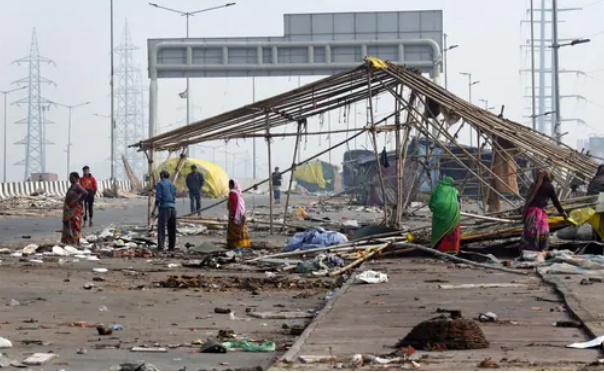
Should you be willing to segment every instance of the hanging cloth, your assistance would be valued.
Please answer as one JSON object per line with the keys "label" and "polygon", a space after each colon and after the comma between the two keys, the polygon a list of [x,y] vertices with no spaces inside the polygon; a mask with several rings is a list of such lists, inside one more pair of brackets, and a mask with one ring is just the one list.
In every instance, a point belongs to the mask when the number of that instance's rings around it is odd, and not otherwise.
{"label": "hanging cloth", "polygon": [[380,160],[380,164],[385,168],[389,168],[390,166],[388,159],[386,148],[387,147],[384,147],[382,153],[381,151]]}

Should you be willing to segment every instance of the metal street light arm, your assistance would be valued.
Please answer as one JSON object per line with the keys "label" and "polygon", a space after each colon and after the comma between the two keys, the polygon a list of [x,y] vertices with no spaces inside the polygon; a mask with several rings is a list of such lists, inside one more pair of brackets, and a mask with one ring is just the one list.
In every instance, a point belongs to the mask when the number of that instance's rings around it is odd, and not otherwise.
{"label": "metal street light arm", "polygon": [[4,94],[5,95],[6,95],[10,93],[15,92],[26,88],[29,86],[21,86],[23,87],[19,87],[11,90],[4,91],[0,91],[0,93]]}
{"label": "metal street light arm", "polygon": [[195,11],[191,12],[188,12],[182,15],[188,15],[193,16],[193,15],[201,13],[224,8],[236,5],[236,3],[228,3],[222,5],[208,8]]}
{"label": "metal street light arm", "polygon": [[166,7],[155,3],[149,3],[149,5],[156,8],[165,10],[173,12],[181,15],[182,16],[186,15],[189,13],[185,12],[171,8]]}

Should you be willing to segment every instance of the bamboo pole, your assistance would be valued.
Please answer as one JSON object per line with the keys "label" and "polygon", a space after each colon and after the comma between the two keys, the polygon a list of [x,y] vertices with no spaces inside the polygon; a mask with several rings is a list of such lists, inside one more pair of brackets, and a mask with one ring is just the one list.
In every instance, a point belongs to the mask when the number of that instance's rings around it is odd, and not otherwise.
{"label": "bamboo pole", "polygon": [[147,224],[150,230],[153,222],[154,209],[155,211],[153,198],[154,194],[155,182],[153,165],[154,159],[154,150],[152,146],[151,149],[145,152],[147,156],[148,162],[148,208]]}
{"label": "bamboo pole", "polygon": [[291,176],[289,182],[288,190],[283,216],[283,224],[281,228],[282,233],[285,229],[287,219],[287,215],[290,198],[291,191],[293,183],[294,175],[296,168],[296,160],[298,153],[299,145],[301,134],[302,125],[299,122],[297,129],[297,134],[296,141],[294,149],[291,170]]}
{"label": "bamboo pole", "polygon": [[[430,129],[426,130],[423,126],[415,126],[419,131],[423,132],[425,136],[430,138],[437,144],[446,152],[450,154],[457,162],[468,170],[472,174],[478,179],[484,183],[484,180],[471,169],[471,167],[467,166],[447,147],[439,140],[438,141],[437,135],[432,134],[429,130]],[[417,110],[411,106],[402,98],[398,98],[394,93],[393,95],[397,100],[401,100],[408,109],[415,110],[418,115],[425,118],[423,114],[417,112]],[[511,206],[515,206],[513,202],[508,199],[491,186],[485,183],[488,187],[496,193],[503,199],[508,202]],[[472,158],[471,154],[466,151],[453,139],[453,143],[459,147],[468,157]],[[438,122],[434,121],[434,126],[442,132],[443,132],[443,128],[438,124],[438,127],[436,127],[437,123]],[[446,131],[443,133],[450,137]],[[495,174],[494,177],[498,178]],[[523,198],[519,196],[521,199]]]}
{"label": "bamboo pole", "polygon": [[379,153],[375,129],[376,124],[374,120],[373,106],[372,83],[372,69],[368,66],[368,76],[367,74],[369,93],[369,100],[370,120],[372,129],[371,133],[374,147],[374,151],[376,160],[376,165],[378,172],[380,182],[380,186],[382,193],[384,213],[384,223],[387,224],[388,218],[387,198],[385,189],[383,173],[382,172],[382,165],[380,164]]}
{"label": "bamboo pole", "polygon": [[[349,142],[365,133],[365,130],[358,133],[339,143],[312,156],[301,162],[299,162],[297,166],[307,163],[327,153],[330,149],[332,150]],[[242,191],[244,193],[257,188],[259,186],[271,181],[271,178],[262,181]],[[211,205],[206,207],[201,210],[202,212],[217,206],[229,200],[225,198]],[[282,174],[285,174],[291,171],[291,168],[283,171]],[[180,217],[178,218],[185,218],[191,214]]]}
{"label": "bamboo pole", "polygon": [[[269,115],[267,112],[265,117],[266,121],[266,140],[267,144],[268,164],[268,179],[271,180],[272,178],[272,167],[271,146],[270,123]],[[269,235],[272,235],[273,229],[273,186],[272,182],[269,182],[269,226]]]}

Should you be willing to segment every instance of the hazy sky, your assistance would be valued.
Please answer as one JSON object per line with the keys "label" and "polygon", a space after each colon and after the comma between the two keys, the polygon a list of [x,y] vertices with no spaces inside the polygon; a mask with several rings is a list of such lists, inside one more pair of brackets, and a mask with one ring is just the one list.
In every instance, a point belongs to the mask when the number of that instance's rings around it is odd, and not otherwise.
{"label": "hazy sky", "polygon": [[[530,66],[530,55],[519,48],[528,39],[528,25],[521,26],[520,20],[527,19],[528,0],[507,0],[420,0],[367,2],[359,0],[238,0],[236,6],[191,18],[191,37],[250,36],[279,36],[283,34],[283,13],[296,13],[355,11],[385,11],[443,9],[444,25],[450,44],[460,44],[459,48],[449,54],[449,88],[462,97],[467,98],[467,79],[458,72],[471,72],[480,83],[473,90],[473,100],[487,99],[490,106],[506,105],[506,117],[525,123],[530,101],[522,99],[530,76],[520,74],[519,70]],[[95,112],[105,115],[110,113],[109,86],[109,0],[0,0],[0,90],[13,89],[11,82],[27,76],[27,69],[10,63],[29,53],[32,29],[36,27],[41,55],[56,61],[56,66],[43,66],[43,75],[57,83],[57,87],[44,87],[43,95],[53,101],[69,105],[91,100],[91,105],[73,111],[72,169],[77,170],[88,163],[98,178],[109,177],[109,120],[94,116]],[[586,76],[564,75],[560,82],[563,94],[581,94],[591,102],[563,100],[563,118],[581,118],[588,124],[564,123],[563,132],[571,131],[564,141],[574,147],[579,138],[604,131],[599,114],[604,105],[601,89],[604,79],[604,25],[600,22],[604,9],[604,1],[591,0],[559,1],[560,6],[587,7],[582,11],[561,13],[560,38],[591,37],[592,43],[560,50],[561,67],[586,71]],[[141,48],[134,56],[143,68],[146,91],[148,86],[146,72],[146,39],[182,37],[185,31],[185,20],[177,15],[150,7],[146,0],[115,0],[115,26],[116,46],[120,42],[124,21],[128,19],[134,44]],[[213,115],[249,103],[252,97],[251,79],[217,79],[191,80],[196,119]],[[52,108],[47,117],[56,123],[47,127],[47,139],[55,144],[48,146],[47,169],[64,177],[66,172],[67,109]],[[160,80],[159,126],[164,131],[184,122],[184,101],[177,96],[185,87],[185,80]],[[24,167],[12,165],[25,157],[24,145],[11,145],[25,136],[25,125],[12,124],[26,116],[26,108],[10,105],[9,111],[8,181],[22,181]],[[298,77],[257,79],[257,99],[263,98],[297,87]],[[251,167],[241,159],[251,160],[251,142],[229,143],[230,153],[249,152],[236,160],[235,177],[251,176]],[[185,10],[195,10],[222,4],[221,0],[156,0],[163,5]],[[286,168],[291,164],[293,141],[277,139],[275,145],[273,164]],[[327,138],[313,138],[304,145],[303,158],[315,153],[329,142]],[[265,145],[258,141],[258,164],[267,164]],[[212,160],[212,151],[195,149],[196,157]],[[346,127],[335,112],[332,116],[332,128]],[[343,149],[332,152],[332,163],[341,163]],[[390,105],[385,101],[379,103],[378,112],[386,112]],[[217,163],[224,165],[224,153],[215,152]],[[19,93],[9,96],[10,103],[23,96]],[[302,77],[302,83],[317,79]],[[229,157],[229,170],[232,176],[232,162]],[[267,169],[258,169],[264,177]],[[359,116],[359,126],[366,119]],[[334,135],[333,142],[343,139]],[[357,145],[366,145],[363,138]]]}

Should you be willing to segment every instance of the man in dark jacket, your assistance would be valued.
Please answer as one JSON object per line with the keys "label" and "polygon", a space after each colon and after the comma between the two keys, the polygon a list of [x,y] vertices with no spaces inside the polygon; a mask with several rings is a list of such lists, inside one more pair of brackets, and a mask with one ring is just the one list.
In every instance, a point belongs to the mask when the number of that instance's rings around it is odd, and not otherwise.
{"label": "man in dark jacket", "polygon": [[186,180],[186,184],[189,191],[190,203],[190,207],[191,215],[195,213],[200,214],[201,206],[201,191],[205,183],[204,177],[201,173],[197,171],[196,165],[191,165],[191,172],[187,175]]}
{"label": "man in dark jacket", "polygon": [[174,185],[169,179],[170,175],[167,171],[163,171],[160,173],[161,181],[156,186],[156,207],[159,211],[157,227],[158,229],[158,250],[164,250],[166,230],[166,226],[167,224],[169,246],[169,250],[175,250],[176,240],[176,212],[175,208],[176,204],[176,189]]}
{"label": "man in dark jacket", "polygon": [[279,170],[279,167],[276,167],[275,170],[272,175],[272,186],[274,198],[274,200],[276,204],[280,204],[281,189],[282,181],[282,175]]}

